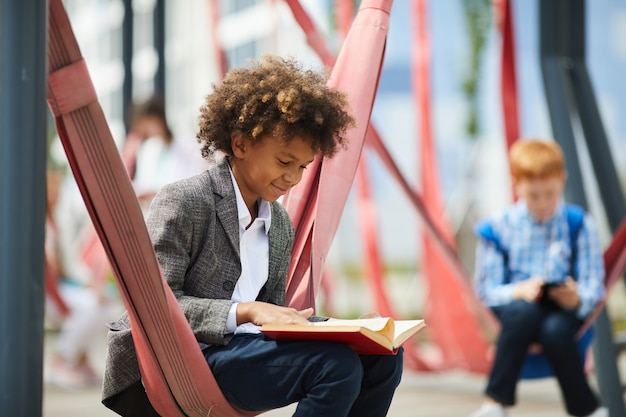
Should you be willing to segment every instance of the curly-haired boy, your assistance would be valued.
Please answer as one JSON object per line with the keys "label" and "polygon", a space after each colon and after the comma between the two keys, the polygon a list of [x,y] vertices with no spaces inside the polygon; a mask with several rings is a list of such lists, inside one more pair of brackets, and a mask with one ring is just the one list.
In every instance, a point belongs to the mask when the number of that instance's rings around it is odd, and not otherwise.
{"label": "curly-haired boy", "polygon": [[[313,309],[299,311],[285,306],[285,285],[294,235],[293,226],[284,208],[276,201],[300,180],[304,171],[318,152],[329,158],[345,144],[347,129],[354,124],[345,95],[327,88],[326,77],[310,70],[304,71],[295,61],[269,56],[245,68],[231,70],[209,96],[201,110],[198,136],[205,159],[217,159],[214,166],[202,174],[164,187],[154,199],[150,209],[148,227],[163,272],[190,324],[222,392],[232,405],[242,410],[263,411],[298,402],[294,416],[385,416],[402,373],[402,355],[359,356],[345,344],[313,341],[277,342],[266,338],[258,330],[263,323],[307,323]],[[122,415],[155,415],[145,396],[136,362],[127,317],[111,325],[108,363],[105,378],[104,403]]]}

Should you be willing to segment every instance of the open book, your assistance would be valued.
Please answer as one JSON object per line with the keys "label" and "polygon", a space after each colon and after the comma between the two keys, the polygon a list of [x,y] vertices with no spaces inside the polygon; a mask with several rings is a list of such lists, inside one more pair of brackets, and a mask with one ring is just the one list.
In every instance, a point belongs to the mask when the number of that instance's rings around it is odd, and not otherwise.
{"label": "open book", "polygon": [[271,338],[278,340],[320,340],[335,341],[345,343],[352,347],[359,354],[396,354],[400,346],[408,339],[426,326],[424,320],[399,320],[395,321],[391,318],[376,317],[364,319],[335,319],[331,318],[326,321],[318,322],[313,322],[308,325],[290,324],[266,324],[261,327],[261,332]]}

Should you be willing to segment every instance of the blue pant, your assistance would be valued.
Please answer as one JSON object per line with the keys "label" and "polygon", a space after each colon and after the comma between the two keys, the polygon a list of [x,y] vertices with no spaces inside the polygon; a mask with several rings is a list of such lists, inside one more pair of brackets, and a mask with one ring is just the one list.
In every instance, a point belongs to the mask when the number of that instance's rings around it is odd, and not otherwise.
{"label": "blue pant", "polygon": [[574,416],[586,416],[592,413],[599,405],[587,382],[577,345],[576,334],[583,322],[572,312],[538,303],[532,303],[522,300],[517,300],[506,306],[493,309],[501,322],[502,328],[498,339],[495,360],[489,378],[486,393],[489,397],[505,405],[515,405],[515,391],[518,379],[530,345],[535,342],[540,343],[559,383],[568,413]]}
{"label": "blue pant", "polygon": [[294,416],[301,417],[382,416],[386,415],[396,388],[401,380],[403,362],[402,350],[396,356],[378,355],[358,355],[346,345],[332,342],[288,341],[277,342],[262,335],[237,335],[225,346],[211,346],[203,350],[205,357],[226,399],[233,405],[241,409],[251,411],[261,411],[279,408],[298,401]]}

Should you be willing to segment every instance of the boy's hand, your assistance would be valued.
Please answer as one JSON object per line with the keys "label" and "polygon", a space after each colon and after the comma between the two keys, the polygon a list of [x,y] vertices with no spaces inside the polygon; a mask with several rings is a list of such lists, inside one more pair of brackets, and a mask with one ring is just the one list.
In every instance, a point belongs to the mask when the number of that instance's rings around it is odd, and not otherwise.
{"label": "boy's hand", "polygon": [[255,301],[255,302],[240,303],[237,307],[237,325],[248,322],[258,325],[269,324],[310,324],[307,318],[313,314],[313,309],[309,308],[299,311],[293,308],[279,306],[269,303]]}
{"label": "boy's hand", "polygon": [[548,297],[551,299],[561,307],[565,309],[574,309],[578,307],[580,300],[577,290],[577,284],[571,277],[567,277],[563,285],[554,286],[548,289]]}
{"label": "boy's hand", "polygon": [[523,281],[517,283],[514,289],[514,299],[523,299],[529,302],[535,302],[540,297],[544,280],[539,277],[535,276]]}

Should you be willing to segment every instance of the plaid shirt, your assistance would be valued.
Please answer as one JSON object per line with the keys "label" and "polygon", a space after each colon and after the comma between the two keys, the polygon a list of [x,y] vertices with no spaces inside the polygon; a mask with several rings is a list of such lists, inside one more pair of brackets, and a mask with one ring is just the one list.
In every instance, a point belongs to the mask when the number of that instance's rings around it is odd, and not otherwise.
{"label": "plaid shirt", "polygon": [[[504,264],[503,253],[496,248],[494,243],[481,238],[478,243],[476,254],[475,281],[477,293],[484,303],[491,307],[495,307],[505,305],[513,301],[513,290],[516,283],[534,276],[542,277],[546,282],[555,283],[563,282],[570,273],[571,268],[570,261],[571,252],[567,216],[564,203],[560,203],[552,217],[544,223],[537,222],[530,214],[524,201],[519,201],[492,220],[493,230],[498,235],[502,248],[508,252],[508,266]],[[590,215],[586,213],[577,238],[576,269],[576,278],[580,304],[577,311],[578,318],[584,319],[605,296],[603,256],[596,227]]]}

